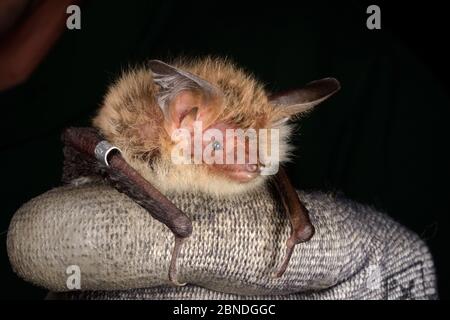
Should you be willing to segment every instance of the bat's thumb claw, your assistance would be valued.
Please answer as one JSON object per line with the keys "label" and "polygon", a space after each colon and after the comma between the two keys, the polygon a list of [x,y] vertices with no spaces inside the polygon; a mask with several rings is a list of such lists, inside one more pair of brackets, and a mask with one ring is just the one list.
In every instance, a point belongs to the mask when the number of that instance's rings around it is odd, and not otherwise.
{"label": "bat's thumb claw", "polygon": [[187,285],[185,284],[187,283],[182,283],[178,282],[178,276],[176,264],[178,255],[179,255],[181,248],[182,245],[185,240],[186,239],[175,236],[175,243],[171,260],[170,264],[168,277],[171,284],[178,287]]}
{"label": "bat's thumb claw", "polygon": [[171,284],[178,287],[184,286],[188,283],[180,283],[177,278],[177,275],[176,270],[171,269],[169,273],[169,280]]}
{"label": "bat's thumb claw", "polygon": [[281,265],[277,272],[274,274],[274,278],[280,278],[285,272],[287,268],[295,246],[295,239],[294,239],[291,237],[290,237],[287,242],[287,244],[285,256]]}
{"label": "bat's thumb claw", "polygon": [[187,283],[180,283],[176,280],[171,280],[171,284],[177,287],[181,287],[187,285]]}
{"label": "bat's thumb claw", "polygon": [[277,273],[279,272],[276,272],[271,274],[271,278],[275,279],[280,278],[279,274]]}

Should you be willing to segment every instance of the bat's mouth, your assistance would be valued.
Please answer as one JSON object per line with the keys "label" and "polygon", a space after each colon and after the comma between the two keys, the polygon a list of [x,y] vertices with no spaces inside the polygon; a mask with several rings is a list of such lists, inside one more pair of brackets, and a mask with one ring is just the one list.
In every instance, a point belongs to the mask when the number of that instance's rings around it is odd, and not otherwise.
{"label": "bat's mouth", "polygon": [[259,176],[261,171],[259,166],[255,164],[244,164],[240,165],[234,165],[224,166],[223,170],[226,175],[231,179],[238,182],[243,183],[248,182],[254,179]]}

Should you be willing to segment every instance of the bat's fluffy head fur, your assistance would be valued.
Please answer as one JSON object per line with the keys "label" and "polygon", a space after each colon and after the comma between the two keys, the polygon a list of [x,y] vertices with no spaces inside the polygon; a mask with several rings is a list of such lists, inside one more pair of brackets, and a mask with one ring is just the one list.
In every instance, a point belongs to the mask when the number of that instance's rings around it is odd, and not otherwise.
{"label": "bat's fluffy head fur", "polygon": [[[174,144],[165,127],[165,115],[161,108],[161,87],[155,82],[156,76],[148,67],[144,66],[126,72],[111,86],[93,123],[111,143],[119,147],[128,163],[163,193],[194,191],[223,196],[230,195],[251,190],[264,182],[266,176],[259,176],[245,183],[235,181],[222,175],[212,174],[207,164],[195,165],[175,165],[171,160],[171,150]],[[216,122],[232,124],[240,128],[269,128],[275,125],[280,129],[280,161],[287,161],[290,149],[287,140],[291,128],[282,120],[286,117],[281,109],[269,101],[268,95],[261,83],[226,59],[208,57],[195,60],[175,60],[171,65],[181,70],[187,71],[218,88],[222,93],[220,114],[216,118]]]}

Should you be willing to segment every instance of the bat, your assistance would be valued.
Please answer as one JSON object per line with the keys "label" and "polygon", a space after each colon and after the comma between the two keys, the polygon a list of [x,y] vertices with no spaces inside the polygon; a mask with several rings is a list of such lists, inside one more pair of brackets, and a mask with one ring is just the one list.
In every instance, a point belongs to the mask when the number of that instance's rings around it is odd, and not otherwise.
{"label": "bat", "polygon": [[[291,235],[287,241],[285,257],[274,277],[281,277],[287,268],[296,244],[307,241],[313,236],[314,232],[307,210],[301,202],[284,169],[276,164],[288,160],[291,147],[288,142],[290,131],[290,119],[303,115],[340,89],[340,83],[332,77],[312,82],[299,89],[271,95],[254,77],[226,59],[207,57],[194,60],[177,60],[170,64],[153,59],[143,66],[126,71],[109,89],[99,110],[93,121],[93,128],[71,128],[66,130],[63,139],[70,150],[84,154],[82,161],[91,161],[95,154],[103,163],[100,172],[107,176],[114,186],[131,197],[154,217],[163,223],[174,233],[175,243],[169,268],[169,280],[176,285],[183,285],[178,282],[176,261],[182,245],[192,232],[192,225],[188,217],[167,199],[164,194],[175,192],[190,192],[211,194],[221,198],[253,190],[265,183],[274,183],[291,223]],[[246,132],[264,132],[269,136],[276,132],[277,139],[271,140],[258,135],[246,135]],[[275,160],[267,155],[278,154]]]}

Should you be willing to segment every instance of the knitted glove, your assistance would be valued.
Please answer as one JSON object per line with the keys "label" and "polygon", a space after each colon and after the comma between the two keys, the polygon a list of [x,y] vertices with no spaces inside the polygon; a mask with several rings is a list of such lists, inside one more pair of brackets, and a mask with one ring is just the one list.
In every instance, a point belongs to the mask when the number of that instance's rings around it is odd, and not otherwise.
{"label": "knitted glove", "polygon": [[152,299],[175,298],[208,299],[240,298],[257,294],[259,298],[330,299],[358,299],[437,298],[433,261],[427,247],[419,237],[372,208],[326,194],[298,192],[309,213],[317,234],[308,242],[297,245],[286,273],[280,278],[271,277],[284,255],[285,243],[290,233],[289,221],[280,205],[266,187],[244,195],[223,199],[197,194],[168,194],[169,198],[193,220],[193,233],[182,249],[178,262],[179,281],[189,283],[187,287],[175,288],[169,286],[167,275],[173,241],[172,233],[129,198],[107,185],[95,181],[79,185],[70,185],[54,189],[29,201],[16,212],[10,224],[7,243],[9,258],[14,271],[25,280],[56,292],[67,292],[68,266],[77,265],[81,273],[81,292],[72,293],[71,297],[88,298],[141,298]]}

